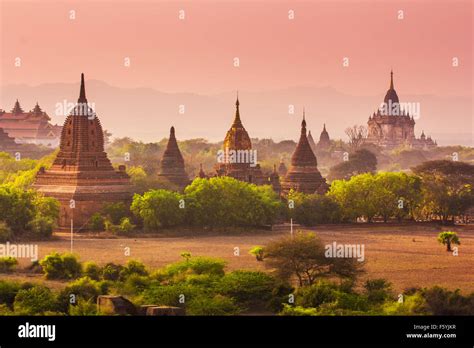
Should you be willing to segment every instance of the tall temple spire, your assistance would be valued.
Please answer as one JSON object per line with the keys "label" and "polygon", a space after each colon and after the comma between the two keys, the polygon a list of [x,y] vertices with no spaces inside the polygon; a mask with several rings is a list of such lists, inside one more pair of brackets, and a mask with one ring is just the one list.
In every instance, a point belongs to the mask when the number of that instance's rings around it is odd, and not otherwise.
{"label": "tall temple spire", "polygon": [[87,103],[86,95],[85,90],[84,75],[85,74],[81,73],[81,78],[80,95],[78,101],[78,103]]}
{"label": "tall temple spire", "polygon": [[240,110],[239,108],[240,104],[238,96],[238,92],[237,91],[237,96],[235,104],[236,105],[236,109],[234,121],[232,127],[243,127],[240,117]]}
{"label": "tall temple spire", "polygon": [[306,127],[305,114],[305,110],[303,107],[303,119],[301,125],[301,134],[304,134],[306,138]]}
{"label": "tall temple spire", "polygon": [[[391,75],[390,83],[390,87],[387,91],[384,99],[384,103],[388,106],[389,106],[393,107],[395,103],[399,104],[399,99],[397,94],[394,88],[393,77],[393,71],[392,69],[390,73]],[[389,108],[388,113],[390,115],[392,114],[392,110],[393,109]]]}
{"label": "tall temple spire", "polygon": [[248,150],[252,148],[250,138],[242,123],[240,116],[240,111],[239,107],[240,103],[238,97],[235,104],[236,106],[235,116],[232,124],[225,137],[223,147],[224,149],[235,150]]}

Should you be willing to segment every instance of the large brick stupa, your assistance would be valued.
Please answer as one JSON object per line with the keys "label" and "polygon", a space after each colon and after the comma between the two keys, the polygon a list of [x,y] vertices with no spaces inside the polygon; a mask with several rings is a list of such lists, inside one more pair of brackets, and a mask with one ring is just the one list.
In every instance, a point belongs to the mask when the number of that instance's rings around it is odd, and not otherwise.
{"label": "large brick stupa", "polygon": [[130,203],[132,195],[132,189],[129,176],[125,173],[125,166],[120,166],[118,172],[114,169],[104,150],[104,138],[101,124],[93,109],[88,104],[85,91],[84,76],[82,73],[81,78],[80,96],[77,103],[71,113],[66,119],[61,133],[60,150],[50,170],[41,169],[37,174],[33,187],[44,195],[58,199],[60,204],[59,228],[70,228],[72,219],[75,230],[85,229],[93,213],[100,212],[105,203],[118,202]]}

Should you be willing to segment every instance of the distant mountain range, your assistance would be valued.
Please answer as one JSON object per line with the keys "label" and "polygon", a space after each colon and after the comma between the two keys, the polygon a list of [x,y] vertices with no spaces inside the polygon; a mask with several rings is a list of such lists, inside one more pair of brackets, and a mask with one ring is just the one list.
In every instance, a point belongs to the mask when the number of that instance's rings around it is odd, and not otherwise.
{"label": "distant mountain range", "polygon": [[[235,91],[212,95],[202,95],[190,93],[167,93],[148,88],[122,88],[111,86],[104,82],[95,80],[86,80],[86,93],[89,102],[93,104],[104,128],[110,131],[114,137],[129,137],[147,142],[157,141],[169,135],[169,128],[174,124],[178,140],[193,138],[205,138],[211,141],[218,141],[223,139],[232,122],[235,111]],[[358,96],[348,95],[330,87],[301,86],[283,89],[254,92],[239,91],[241,118],[244,125],[252,138],[271,138],[277,141],[285,139],[298,140],[303,106],[305,107],[308,126],[317,142],[324,122],[331,137],[346,140],[345,129],[355,124],[366,124],[368,118],[377,108],[383,100],[384,93],[372,96]],[[473,146],[473,111],[472,100],[469,96],[449,97],[430,95],[406,95],[401,91],[397,91],[401,102],[419,102],[421,106],[421,116],[415,127],[416,135],[420,135],[422,130],[437,140],[439,145],[458,145]],[[63,124],[64,116],[55,114],[59,104],[76,102],[79,94],[79,84],[51,83],[36,86],[20,85],[6,85],[1,88],[0,99],[0,108],[10,111],[17,97],[25,111],[32,109],[37,101],[43,109],[51,116],[53,123]],[[295,114],[289,114],[290,105],[295,105]],[[180,106],[184,109],[184,114],[180,114]]]}

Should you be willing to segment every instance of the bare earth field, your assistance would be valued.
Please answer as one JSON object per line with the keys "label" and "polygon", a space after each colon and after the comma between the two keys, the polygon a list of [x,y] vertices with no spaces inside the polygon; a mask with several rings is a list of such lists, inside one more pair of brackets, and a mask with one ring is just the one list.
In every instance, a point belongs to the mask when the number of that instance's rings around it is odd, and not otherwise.
{"label": "bare earth field", "polygon": [[[406,288],[416,286],[420,287],[438,285],[451,289],[460,288],[463,293],[474,292],[474,226],[465,226],[445,228],[434,225],[326,225],[311,229],[326,243],[365,244],[366,274],[361,278],[384,278],[392,282],[394,290],[400,291]],[[180,252],[189,251],[193,255],[218,257],[227,261],[229,270],[242,269],[265,270],[264,264],[255,260],[248,252],[254,245],[262,245],[289,233],[289,227],[279,226],[278,231],[260,231],[254,234],[232,235],[213,235],[194,237],[113,238],[109,239],[96,238],[76,234],[74,242],[74,252],[79,256],[81,261],[94,261],[100,265],[109,262],[124,263],[131,258],[142,261],[150,268],[157,268],[181,259]],[[70,239],[67,233],[56,234],[55,240],[38,242],[40,258],[53,251],[66,252],[70,251]],[[437,234],[443,230],[456,230],[462,243],[459,247],[459,257],[445,251],[445,247],[437,242]],[[19,273],[0,277],[23,280],[42,280],[41,275],[28,275]],[[47,282],[49,286],[61,288],[62,282]],[[240,248],[240,256],[234,256],[234,247]],[[29,261],[21,260],[19,265],[24,266],[28,265]],[[126,247],[130,248],[130,256],[125,256]]]}

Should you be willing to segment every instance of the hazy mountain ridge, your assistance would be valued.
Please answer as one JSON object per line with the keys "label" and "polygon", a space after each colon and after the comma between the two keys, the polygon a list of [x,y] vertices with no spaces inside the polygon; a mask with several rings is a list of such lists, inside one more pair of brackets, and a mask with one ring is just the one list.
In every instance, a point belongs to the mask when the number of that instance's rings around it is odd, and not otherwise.
{"label": "hazy mountain ridge", "polygon": [[[205,138],[211,141],[218,141],[223,139],[232,122],[235,111],[235,91],[211,95],[202,95],[191,93],[167,93],[145,87],[137,88],[124,88],[112,86],[102,81],[94,80],[86,80],[86,92],[89,102],[95,103],[95,108],[104,128],[112,132],[114,137],[127,136],[148,142],[156,141],[168,136],[170,126],[175,125],[178,139],[183,140],[189,138]],[[344,128],[356,124],[366,124],[368,117],[372,114],[383,99],[384,93],[372,96],[354,96],[343,93],[329,86],[323,87],[300,86],[261,92],[239,91],[241,119],[252,138],[298,139],[303,106],[305,107],[308,127],[317,141],[324,122],[331,137],[346,139]],[[441,145],[459,144],[473,147],[472,99],[464,96],[406,95],[401,91],[397,91],[402,102],[421,102],[421,117],[414,128],[418,137],[423,129],[427,135],[431,135]],[[43,109],[51,116],[53,123],[63,124],[64,116],[56,115],[57,104],[77,102],[79,83],[48,83],[37,86],[17,85],[8,85],[1,88],[0,108],[10,111],[17,97],[25,111],[32,109],[37,100]],[[294,105],[294,114],[289,114],[289,105]],[[184,105],[184,114],[179,113],[180,105]]]}

